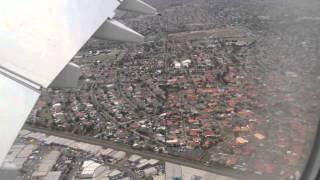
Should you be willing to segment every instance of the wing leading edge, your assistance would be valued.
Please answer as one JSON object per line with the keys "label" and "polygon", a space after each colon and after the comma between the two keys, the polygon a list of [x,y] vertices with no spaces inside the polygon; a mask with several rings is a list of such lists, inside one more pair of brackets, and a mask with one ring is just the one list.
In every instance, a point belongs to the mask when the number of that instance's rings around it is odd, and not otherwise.
{"label": "wing leading edge", "polygon": [[47,0],[30,0],[26,1],[14,0],[9,1],[5,0],[0,0],[0,52],[1,56],[0,61],[0,145],[0,166],[24,123],[40,95],[41,89],[50,87],[59,88],[72,88],[77,86],[76,82],[80,76],[80,67],[69,62],[72,58],[87,41],[95,34],[95,37],[112,40],[135,42],[143,42],[143,36],[120,23],[112,19],[115,14],[116,9],[143,13],[144,14],[157,14],[156,10],[147,4],[139,0],[60,0],[51,1]]}
{"label": "wing leading edge", "polygon": [[29,79],[38,83],[46,89],[55,78],[78,51],[104,22],[108,18],[114,17],[114,10],[121,4],[116,0],[56,0],[52,1],[46,0],[30,0],[26,1],[14,0],[9,1],[5,0],[0,0],[3,3],[0,7],[0,24],[5,26],[0,29],[0,51],[1,57],[0,61],[1,65],[10,70],[18,73]]}

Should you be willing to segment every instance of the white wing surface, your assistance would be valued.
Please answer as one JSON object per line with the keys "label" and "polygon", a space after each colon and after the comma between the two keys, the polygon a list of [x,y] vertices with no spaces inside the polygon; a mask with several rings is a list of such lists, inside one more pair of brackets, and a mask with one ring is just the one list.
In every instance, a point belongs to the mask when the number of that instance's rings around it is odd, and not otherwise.
{"label": "white wing surface", "polygon": [[32,109],[38,98],[40,93],[24,85],[17,82],[2,74],[0,74],[0,118],[0,162],[4,162],[3,161],[12,144],[16,137],[16,136],[23,125],[25,120]]}
{"label": "white wing surface", "polygon": [[0,0],[0,140],[0,167],[5,156],[37,100],[40,95],[41,89],[50,87],[55,88],[72,88],[77,86],[77,81],[80,76],[80,67],[74,64],[69,63],[72,58],[87,41],[91,37],[97,32],[97,36],[103,39],[135,42],[139,42],[143,41],[143,36],[127,27],[112,19],[117,8],[128,11],[138,12],[146,14],[156,14],[156,10],[140,0],[33,0]]}
{"label": "white wing surface", "polygon": [[114,16],[114,10],[121,4],[116,0],[28,0],[24,1],[18,0],[0,0],[0,23],[2,27],[0,29],[0,37],[1,41],[0,46],[0,64],[6,68],[23,75],[26,78],[38,83],[43,87],[48,87],[55,78],[76,53],[105,21],[108,17],[111,18]]}

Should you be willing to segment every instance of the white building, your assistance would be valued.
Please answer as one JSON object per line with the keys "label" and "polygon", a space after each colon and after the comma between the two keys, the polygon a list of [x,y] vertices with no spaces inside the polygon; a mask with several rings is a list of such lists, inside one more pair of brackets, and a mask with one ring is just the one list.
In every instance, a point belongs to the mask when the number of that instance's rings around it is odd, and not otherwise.
{"label": "white building", "polygon": [[98,176],[104,172],[108,169],[107,167],[95,162],[91,160],[87,161],[85,161],[82,166],[82,170],[81,175],[80,175],[82,179],[87,178],[94,178]]}
{"label": "white building", "polygon": [[50,153],[43,158],[37,170],[32,174],[32,178],[30,179],[34,179],[36,180],[40,179],[44,179],[49,173],[53,167],[55,165],[61,154],[59,151],[51,151]]}
{"label": "white building", "polygon": [[175,178],[180,178],[184,180],[194,180],[199,179],[199,177],[203,178],[200,180],[236,180],[233,178],[216,174],[209,172],[204,171],[197,169],[192,168],[171,163],[167,162],[166,162],[165,166],[166,172],[166,180],[171,180]]}
{"label": "white building", "polygon": [[117,178],[123,176],[123,172],[120,171],[116,169],[112,171],[108,176],[111,178]]}
{"label": "white building", "polygon": [[181,68],[181,63],[176,61],[174,63],[174,67],[177,69]]}
{"label": "white building", "polygon": [[126,157],[126,153],[123,151],[118,151],[110,156],[112,157],[112,158],[119,161],[120,160],[124,159]]}
{"label": "white building", "polygon": [[153,176],[157,174],[158,174],[158,170],[156,168],[152,167],[151,167],[149,168],[148,168],[143,171],[145,176],[148,177]]}
{"label": "white building", "polygon": [[189,59],[182,61],[182,63],[181,63],[183,67],[189,67],[190,63],[191,65],[191,60]]}
{"label": "white building", "polygon": [[56,113],[57,113],[61,112],[62,108],[62,105],[59,103],[55,103],[57,104],[52,105],[52,110]]}
{"label": "white building", "polygon": [[138,162],[142,157],[138,155],[135,155],[135,154],[131,156],[130,157],[128,160],[129,162],[134,163]]}
{"label": "white building", "polygon": [[44,180],[60,180],[60,178],[62,174],[62,172],[60,171],[51,171],[53,172],[49,172],[47,175],[47,176],[44,177]]}

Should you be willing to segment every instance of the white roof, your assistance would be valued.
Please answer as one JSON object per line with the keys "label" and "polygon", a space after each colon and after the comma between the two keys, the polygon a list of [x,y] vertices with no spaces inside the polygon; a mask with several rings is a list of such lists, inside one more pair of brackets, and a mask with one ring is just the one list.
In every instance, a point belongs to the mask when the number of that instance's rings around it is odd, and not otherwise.
{"label": "white roof", "polygon": [[141,163],[143,163],[149,161],[146,159],[142,159],[138,162]]}
{"label": "white roof", "polygon": [[134,162],[139,161],[142,157],[138,155],[134,155],[136,154],[133,155],[132,154],[128,160],[131,162]]}
{"label": "white roof", "polygon": [[175,68],[181,68],[181,63],[176,61],[174,63]]}
{"label": "white roof", "polygon": [[102,167],[102,165],[98,163],[91,160],[87,161],[85,161],[82,166],[83,169],[81,173],[82,176],[93,176],[94,173],[96,169],[100,167],[101,165]]}
{"label": "white roof", "polygon": [[143,171],[146,176],[150,176],[154,175],[158,173],[158,170],[155,168],[153,167],[149,167],[151,168],[148,168]]}
{"label": "white roof", "polygon": [[160,176],[153,177],[153,180],[165,180],[165,175],[158,175]]}
{"label": "white roof", "polygon": [[60,171],[51,171],[53,172],[49,172],[45,178],[44,176],[44,180],[59,180],[61,176],[62,172]]}
{"label": "white roof", "polygon": [[182,61],[182,65],[185,66],[187,66],[188,67],[191,62],[191,60],[189,59]]}
{"label": "white roof", "polygon": [[155,159],[151,159],[147,162],[151,165],[154,165],[159,163],[159,160]]}
{"label": "white roof", "polygon": [[149,165],[148,160],[144,160],[146,161],[140,161],[140,163],[136,166],[138,169],[143,168]]}
{"label": "white roof", "polygon": [[118,176],[122,174],[122,172],[116,169],[114,170],[107,176],[112,177]]}
{"label": "white roof", "polygon": [[111,157],[118,160],[123,159],[126,155],[127,154],[123,151],[120,151],[116,152],[117,153],[111,155]]}
{"label": "white roof", "polygon": [[187,60],[182,61],[182,63],[191,63],[191,60],[189,59],[185,59]]}
{"label": "white roof", "polygon": [[60,107],[61,105],[61,103],[57,103],[51,106],[55,108],[56,107]]}
{"label": "white roof", "polygon": [[36,145],[30,145],[32,144],[25,146],[16,157],[19,158],[26,158],[30,156],[34,150],[38,148],[38,146]]}
{"label": "white roof", "polygon": [[43,177],[47,175],[47,172],[35,171],[32,175],[32,177]]}
{"label": "white roof", "polygon": [[143,168],[149,165],[155,165],[159,163],[159,160],[155,159],[152,159],[148,160],[142,159],[141,161],[140,159],[140,163],[135,167],[139,168]]}
{"label": "white roof", "polygon": [[36,172],[34,173],[37,174],[43,174],[47,175],[48,173],[51,169],[56,163],[56,162],[60,156],[62,154],[58,151],[54,151],[56,150],[52,151],[48,154],[42,159],[40,164]]}
{"label": "white roof", "polygon": [[109,148],[108,149],[104,149],[100,151],[100,154],[106,156],[108,156],[112,151],[113,153],[113,149]]}

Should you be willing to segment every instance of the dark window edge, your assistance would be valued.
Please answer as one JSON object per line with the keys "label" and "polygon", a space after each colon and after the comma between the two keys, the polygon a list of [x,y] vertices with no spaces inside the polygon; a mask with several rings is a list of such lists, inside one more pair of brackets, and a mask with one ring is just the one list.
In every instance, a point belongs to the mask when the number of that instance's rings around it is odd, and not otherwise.
{"label": "dark window edge", "polygon": [[320,173],[319,175],[320,169],[320,121],[317,126],[317,133],[316,133],[313,145],[313,150],[312,148],[311,154],[307,163],[306,164],[304,171],[300,179],[303,180],[320,180]]}

